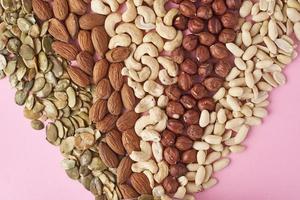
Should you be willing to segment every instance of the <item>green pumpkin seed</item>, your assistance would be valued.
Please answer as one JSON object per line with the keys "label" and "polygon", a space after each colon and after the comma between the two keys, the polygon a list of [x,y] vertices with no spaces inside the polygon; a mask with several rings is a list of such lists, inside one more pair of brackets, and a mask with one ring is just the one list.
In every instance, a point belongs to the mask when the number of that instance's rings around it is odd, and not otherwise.
{"label": "green pumpkin seed", "polygon": [[44,129],[44,123],[39,120],[32,120],[31,123],[31,127],[35,130],[40,130]]}
{"label": "green pumpkin seed", "polygon": [[72,108],[75,107],[76,103],[76,93],[73,87],[68,87],[66,91],[66,92],[68,96],[68,106]]}
{"label": "green pumpkin seed", "polygon": [[19,18],[18,17],[17,24],[19,28],[22,32],[27,33],[29,32],[30,28],[32,25],[27,19],[23,18]]}
{"label": "green pumpkin seed", "polygon": [[20,90],[16,92],[15,97],[15,101],[17,105],[24,105],[25,102],[27,98],[28,94],[29,93]]}
{"label": "green pumpkin seed", "polygon": [[42,44],[40,38],[34,38],[34,41],[35,53],[38,54],[41,52],[42,48]]}
{"label": "green pumpkin seed", "polygon": [[79,171],[77,167],[67,170],[66,171],[66,172],[69,177],[70,178],[74,180],[78,180],[80,176],[79,173]]}
{"label": "green pumpkin seed", "polygon": [[66,79],[63,79],[59,80],[57,85],[55,86],[54,91],[58,92],[65,91],[70,84],[70,80]]}
{"label": "green pumpkin seed", "polygon": [[2,70],[6,68],[7,64],[6,57],[5,59],[4,55],[0,54],[0,70]]}
{"label": "green pumpkin seed", "polygon": [[34,83],[33,87],[31,91],[34,93],[38,92],[39,91],[43,88],[44,88],[44,87],[46,83],[46,79],[42,77],[41,78],[37,78],[34,82]]}
{"label": "green pumpkin seed", "polygon": [[57,80],[53,73],[50,71],[51,72],[47,72],[45,75],[45,79],[46,77],[47,82],[53,85],[57,85]]}
{"label": "green pumpkin seed", "polygon": [[49,21],[47,21],[43,23],[41,29],[40,33],[40,37],[42,37],[47,33],[49,26]]}
{"label": "green pumpkin seed", "polygon": [[39,119],[42,115],[42,113],[38,112],[36,113],[32,111],[34,110],[28,110],[26,107],[23,112],[25,118],[33,120],[35,119]]}
{"label": "green pumpkin seed", "polygon": [[40,29],[38,25],[39,24],[33,24],[30,28],[28,34],[34,38],[35,38],[39,37],[40,33]]}
{"label": "green pumpkin seed", "polygon": [[35,54],[35,53],[32,47],[28,46],[30,45],[22,44],[24,45],[21,45],[19,53],[22,58],[26,60],[30,60],[34,58]]}
{"label": "green pumpkin seed", "polygon": [[54,92],[54,97],[58,99],[59,100],[63,101],[67,101],[68,97],[66,93],[64,92]]}
{"label": "green pumpkin seed", "polygon": [[53,120],[57,118],[58,114],[58,111],[55,105],[50,101],[45,99],[44,101],[43,99],[43,104],[45,107],[44,112],[45,110],[46,115],[48,118]]}
{"label": "green pumpkin seed", "polygon": [[27,35],[24,39],[23,43],[29,45],[34,51],[35,53],[34,47],[35,49],[35,46],[34,41],[32,37]]}
{"label": "green pumpkin seed", "polygon": [[55,122],[56,128],[57,126],[58,134],[59,138],[64,138],[65,136],[65,129],[61,121],[60,120],[56,120]]}
{"label": "green pumpkin seed", "polygon": [[17,66],[17,62],[16,60],[12,60],[8,62],[6,68],[4,68],[4,71],[7,76],[8,76],[12,75],[15,71]]}
{"label": "green pumpkin seed", "polygon": [[48,60],[46,55],[45,52],[41,51],[38,55],[38,60],[39,68],[42,72],[46,72],[46,71],[48,68]]}
{"label": "green pumpkin seed", "polygon": [[75,146],[75,138],[73,137],[69,137],[67,138],[62,140],[61,144],[60,145],[60,149],[61,153],[66,154],[70,153],[74,148]]}
{"label": "green pumpkin seed", "polygon": [[43,111],[45,106],[40,102],[37,100],[36,100],[33,109],[32,107],[32,112],[37,113],[39,113]]}
{"label": "green pumpkin seed", "polygon": [[55,124],[51,123],[49,123],[46,128],[46,138],[50,143],[54,143],[57,140],[58,136],[57,128],[56,128]]}
{"label": "green pumpkin seed", "polygon": [[6,76],[3,70],[0,70],[0,80],[5,78]]}
{"label": "green pumpkin seed", "polygon": [[22,66],[23,67],[18,68],[16,72],[17,79],[20,81],[22,80],[25,75],[27,71],[26,67]]}
{"label": "green pumpkin seed", "polygon": [[16,75],[14,74],[10,76],[9,79],[9,80],[11,87],[15,88],[17,85],[19,81],[18,80]]}
{"label": "green pumpkin seed", "polygon": [[35,99],[33,95],[31,93],[26,100],[25,104],[25,108],[30,109],[28,110],[32,110],[35,103]]}
{"label": "green pumpkin seed", "polygon": [[43,51],[47,54],[52,53],[52,45],[51,47],[53,40],[53,38],[51,36],[47,35],[45,35],[42,39],[42,47]]}
{"label": "green pumpkin seed", "polygon": [[42,90],[40,90],[40,91],[36,93],[36,96],[40,98],[44,98],[48,96],[49,96],[52,91],[53,86],[51,85],[53,84],[46,83]]}
{"label": "green pumpkin seed", "polygon": [[25,12],[27,13],[31,13],[32,9],[32,1],[30,0],[22,0],[22,3],[23,7],[22,7]]}
{"label": "green pumpkin seed", "polygon": [[64,71],[62,65],[60,61],[57,61],[59,60],[54,57],[52,55],[50,58],[52,65],[53,63],[52,70],[53,74],[54,72],[55,77],[60,78],[63,74]]}
{"label": "green pumpkin seed", "polygon": [[76,164],[76,161],[69,159],[65,159],[61,161],[61,165],[64,170],[68,170],[74,168]]}
{"label": "green pumpkin seed", "polygon": [[19,50],[21,45],[21,41],[16,38],[12,38],[11,40],[10,38],[7,44],[7,50],[11,53],[17,53]]}

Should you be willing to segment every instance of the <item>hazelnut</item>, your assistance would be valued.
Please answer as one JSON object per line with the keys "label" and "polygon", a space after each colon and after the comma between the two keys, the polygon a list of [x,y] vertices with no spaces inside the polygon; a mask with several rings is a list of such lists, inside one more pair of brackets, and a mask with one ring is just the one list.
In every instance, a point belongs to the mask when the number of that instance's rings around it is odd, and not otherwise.
{"label": "hazelnut", "polygon": [[179,163],[175,165],[171,165],[170,168],[170,173],[172,176],[178,178],[176,177],[184,176],[187,172],[188,171],[185,165],[181,163]]}
{"label": "hazelnut", "polygon": [[183,105],[182,107],[181,103],[174,101],[170,101],[167,106],[166,109],[166,114],[171,118],[178,119],[183,115],[185,111]]}
{"label": "hazelnut", "polygon": [[213,2],[213,0],[201,0],[199,1],[203,4],[209,4]]}
{"label": "hazelnut", "polygon": [[199,84],[195,84],[191,90],[191,94],[194,98],[198,100],[208,95],[208,91],[206,89],[202,84],[198,83]]}
{"label": "hazelnut", "polygon": [[201,139],[202,135],[203,137],[203,132],[204,132],[202,128],[198,125],[192,125],[188,127],[187,130],[187,134],[191,139],[196,141],[197,140]]}
{"label": "hazelnut", "polygon": [[191,17],[195,16],[196,12],[196,7],[194,3],[188,0],[185,0],[181,2],[179,6],[179,10],[181,14],[187,17]]}
{"label": "hazelnut", "polygon": [[206,110],[210,111],[214,111],[216,104],[214,100],[215,99],[209,98],[204,98],[198,101],[198,107],[200,111]]}
{"label": "hazelnut", "polygon": [[180,150],[181,151],[183,151],[191,149],[193,145],[193,141],[187,137],[185,136],[182,136],[178,137],[175,144],[176,148]]}
{"label": "hazelnut", "polygon": [[202,19],[208,20],[209,19],[213,16],[213,12],[210,6],[202,5],[204,6],[200,6],[197,11],[197,17],[201,18]]}
{"label": "hazelnut", "polygon": [[216,37],[212,34],[208,32],[201,32],[199,35],[199,40],[200,44],[207,45],[205,46],[210,46],[214,44],[216,41]]}
{"label": "hazelnut", "polygon": [[212,17],[210,20],[209,18],[208,25],[207,24],[209,32],[213,33],[214,34],[219,34],[219,33],[222,29],[222,25],[220,21],[217,17]]}
{"label": "hazelnut", "polygon": [[178,80],[178,84],[179,88],[180,88],[185,91],[187,91],[191,88],[193,83],[192,82],[191,76],[186,73],[183,72],[179,75]]}
{"label": "hazelnut", "polygon": [[187,109],[189,109],[193,108],[196,104],[196,102],[194,98],[188,95],[184,95],[186,96],[182,96],[180,100],[181,104]]}
{"label": "hazelnut", "polygon": [[230,56],[229,52],[226,47],[223,43],[217,43],[213,45],[210,48],[210,52],[213,57],[217,59],[224,59]]}
{"label": "hazelnut", "polygon": [[195,52],[196,57],[199,62],[203,62],[207,61],[210,57],[210,53],[207,47],[202,45],[200,45],[196,50],[196,54]]}
{"label": "hazelnut", "polygon": [[223,78],[224,78],[228,75],[231,70],[231,66],[228,62],[224,61],[222,61],[222,60],[218,62],[215,66],[215,73],[219,76]]}
{"label": "hazelnut", "polygon": [[174,145],[176,141],[176,135],[172,132],[168,130],[164,130],[161,136],[161,141],[159,141],[163,144],[162,145],[166,147]]}
{"label": "hazelnut", "polygon": [[163,185],[164,190],[165,188],[166,193],[171,194],[175,193],[177,190],[179,186],[179,184],[176,178],[171,176],[169,176],[165,178],[162,185]]}
{"label": "hazelnut", "polygon": [[199,112],[198,112],[194,110],[189,110],[183,115],[183,119],[186,124],[190,125],[199,123],[199,114],[200,116]]}
{"label": "hazelnut", "polygon": [[223,84],[223,80],[219,78],[214,77],[210,77],[210,78],[205,79],[203,83],[207,90],[211,92],[216,92],[221,88]]}
{"label": "hazelnut", "polygon": [[195,35],[189,34],[191,35],[185,35],[183,39],[182,44],[183,48],[188,51],[192,51],[197,47],[198,43],[198,39],[196,35]]}
{"label": "hazelnut", "polygon": [[212,4],[213,11],[214,11],[216,15],[222,15],[226,12],[227,8],[225,3],[224,0],[214,0],[214,2]]}
{"label": "hazelnut", "polygon": [[198,69],[198,74],[202,80],[203,80],[210,75],[211,75],[211,74],[213,71],[213,65],[209,63],[203,63],[205,64],[201,64]]}
{"label": "hazelnut", "polygon": [[173,24],[176,29],[179,30],[185,30],[187,29],[188,19],[188,18],[182,15],[178,15],[180,16],[177,16],[174,20]]}
{"label": "hazelnut", "polygon": [[170,100],[174,100],[175,101],[180,99],[182,93],[181,89],[179,89],[177,85],[172,85],[168,86],[165,90],[165,93]]}
{"label": "hazelnut", "polygon": [[229,12],[225,13],[221,18],[221,21],[224,27],[227,28],[232,28],[232,29],[236,27],[234,26],[236,26],[238,22],[238,18],[235,14],[231,12]]}
{"label": "hazelnut", "polygon": [[186,164],[195,163],[197,160],[197,151],[194,149],[190,149],[192,150],[188,150],[182,153],[181,160],[182,162]]}
{"label": "hazelnut", "polygon": [[236,38],[236,32],[232,29],[223,29],[219,35],[218,40],[223,43],[225,44],[228,43],[234,42]]}
{"label": "hazelnut", "polygon": [[199,33],[204,29],[205,25],[203,21],[199,18],[193,18],[189,20],[188,23],[188,28],[190,32],[195,34]]}
{"label": "hazelnut", "polygon": [[193,59],[187,58],[181,63],[180,67],[181,71],[185,72],[192,75],[193,74],[197,73],[197,64],[192,60]]}
{"label": "hazelnut", "polygon": [[173,165],[177,163],[180,159],[180,155],[178,149],[177,149],[174,147],[167,147],[164,151],[164,159],[171,165]]}
{"label": "hazelnut", "polygon": [[171,52],[171,56],[174,62],[178,63],[176,64],[181,64],[183,61],[185,56],[184,54],[184,50],[180,47],[178,48],[177,48]]}
{"label": "hazelnut", "polygon": [[182,122],[178,120],[173,119],[169,119],[167,123],[167,129],[171,131],[176,134],[182,134],[184,130],[184,126]]}
{"label": "hazelnut", "polygon": [[242,0],[226,0],[226,4],[229,9],[234,9],[232,10],[236,9],[240,9],[240,8],[242,4]]}

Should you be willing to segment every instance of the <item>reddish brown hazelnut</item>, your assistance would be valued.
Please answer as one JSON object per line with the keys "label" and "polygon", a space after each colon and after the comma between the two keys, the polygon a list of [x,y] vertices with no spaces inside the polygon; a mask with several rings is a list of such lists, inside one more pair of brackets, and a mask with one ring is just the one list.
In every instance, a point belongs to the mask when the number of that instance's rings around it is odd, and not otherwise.
{"label": "reddish brown hazelnut", "polygon": [[178,149],[177,149],[174,147],[167,147],[164,151],[164,158],[167,162],[168,163],[171,165],[173,165],[177,163],[180,159],[180,155]]}
{"label": "reddish brown hazelnut", "polygon": [[173,119],[169,119],[167,123],[167,129],[171,131],[176,134],[182,134],[184,130],[184,126],[182,122],[178,120]]}
{"label": "reddish brown hazelnut", "polygon": [[170,173],[172,176],[177,178],[178,177],[185,175],[187,172],[188,171],[185,165],[181,163],[179,163],[175,165],[171,165],[170,168]]}
{"label": "reddish brown hazelnut", "polygon": [[228,75],[231,70],[232,67],[231,66],[228,62],[224,61],[223,62],[222,60],[218,62],[215,66],[215,73],[219,76],[223,78],[224,78]]}
{"label": "reddish brown hazelnut", "polygon": [[186,164],[195,163],[197,160],[197,151],[194,149],[190,149],[192,150],[188,150],[182,153],[181,160],[182,162]]}
{"label": "reddish brown hazelnut", "polygon": [[200,44],[207,45],[205,46],[210,46],[214,44],[216,41],[216,37],[212,34],[208,32],[203,32],[199,33],[199,40]]}
{"label": "reddish brown hazelnut", "polygon": [[161,136],[161,141],[160,141],[162,145],[166,147],[174,145],[176,141],[176,135],[172,132],[168,130],[164,130]]}
{"label": "reddish brown hazelnut", "polygon": [[226,0],[226,4],[229,9],[234,9],[232,10],[239,9],[240,8],[242,4],[242,0]]}
{"label": "reddish brown hazelnut", "polygon": [[212,7],[215,14],[218,15],[222,15],[226,12],[227,8],[225,3],[224,0],[214,0],[213,4],[212,2]]}
{"label": "reddish brown hazelnut", "polygon": [[213,65],[209,63],[204,63],[200,65],[198,69],[198,75],[200,76],[201,80],[203,80],[207,77],[212,74],[213,70]]}
{"label": "reddish brown hazelnut", "polygon": [[191,95],[196,99],[198,100],[208,95],[208,91],[206,89],[202,84],[198,83],[199,84],[195,84],[192,88],[191,91]]}
{"label": "reddish brown hazelnut", "polygon": [[179,30],[185,30],[187,29],[188,19],[188,18],[182,15],[178,15],[180,16],[177,16],[174,20],[173,24],[176,29]]}
{"label": "reddish brown hazelnut", "polygon": [[203,137],[203,132],[204,132],[202,128],[198,125],[190,125],[187,129],[187,134],[191,139],[196,141],[197,140],[201,139],[202,135]]}
{"label": "reddish brown hazelnut", "polygon": [[165,89],[165,93],[170,100],[174,100],[175,101],[180,99],[182,92],[180,88],[176,85],[171,85],[169,86]]}
{"label": "reddish brown hazelnut", "polygon": [[220,21],[217,17],[211,17],[213,18],[209,19],[208,24],[208,28],[209,32],[211,32],[213,34],[219,34],[222,29],[222,25]]}
{"label": "reddish brown hazelnut", "polygon": [[166,113],[169,117],[174,119],[178,119],[183,115],[185,111],[183,105],[182,107],[181,103],[174,101],[170,101],[167,106],[166,109]]}
{"label": "reddish brown hazelnut", "polygon": [[204,6],[200,6],[197,11],[197,17],[201,18],[202,19],[208,20],[209,19],[213,16],[213,12],[210,6],[202,5]]}
{"label": "reddish brown hazelnut", "polygon": [[208,47],[201,45],[197,47],[195,54],[198,61],[202,63],[203,62],[207,61],[210,57],[210,53],[208,49]]}
{"label": "reddish brown hazelnut", "polygon": [[193,18],[189,20],[188,23],[188,28],[190,32],[195,34],[199,33],[204,29],[205,25],[203,21],[199,18]]}
{"label": "reddish brown hazelnut", "polygon": [[189,34],[191,35],[185,35],[183,39],[182,45],[184,49],[188,51],[192,51],[197,47],[198,43],[198,37],[195,35]]}
{"label": "reddish brown hazelnut", "polygon": [[183,72],[179,75],[178,80],[178,84],[179,88],[183,90],[183,91],[187,91],[191,88],[193,83],[192,82],[191,76],[186,73]]}
{"label": "reddish brown hazelnut", "polygon": [[185,151],[191,149],[193,145],[193,141],[187,137],[185,136],[181,136],[177,138],[175,145],[177,149],[181,151]]}
{"label": "reddish brown hazelnut", "polygon": [[163,180],[163,185],[162,183],[164,190],[165,188],[166,193],[171,194],[175,193],[177,190],[179,186],[178,180],[175,177],[169,176],[167,177]]}
{"label": "reddish brown hazelnut", "polygon": [[206,110],[210,111],[214,111],[216,104],[214,100],[215,99],[209,98],[204,98],[198,101],[198,107],[200,111]]}
{"label": "reddish brown hazelnut", "polygon": [[179,6],[179,10],[181,14],[187,17],[192,17],[196,15],[196,7],[194,3],[188,0],[185,0],[181,2]]}
{"label": "reddish brown hazelnut", "polygon": [[225,28],[229,28],[234,29],[238,22],[238,18],[234,13],[230,12],[226,12],[223,16],[222,14],[221,21],[222,23]]}
{"label": "reddish brown hazelnut", "polygon": [[223,43],[217,43],[213,45],[210,48],[210,52],[213,57],[217,59],[223,59],[228,58],[230,54],[229,53],[228,49],[226,47]]}
{"label": "reddish brown hazelnut", "polygon": [[192,75],[193,74],[197,73],[197,64],[192,60],[193,59],[187,58],[181,63],[180,67],[181,71],[185,72]]}
{"label": "reddish brown hazelnut", "polygon": [[236,38],[236,32],[232,29],[223,29],[219,35],[218,40],[223,43],[225,44],[228,43],[234,42]]}
{"label": "reddish brown hazelnut", "polygon": [[209,77],[211,78],[208,78],[203,81],[203,85],[205,86],[208,91],[212,92],[216,92],[221,88],[223,84],[223,80],[219,78],[213,77]]}
{"label": "reddish brown hazelnut", "polygon": [[190,125],[194,124],[198,124],[199,122],[199,114],[200,116],[199,112],[198,112],[194,110],[189,110],[183,115],[183,119],[186,124]]}
{"label": "reddish brown hazelnut", "polygon": [[199,1],[203,4],[209,4],[213,2],[213,0],[201,0]]}
{"label": "reddish brown hazelnut", "polygon": [[174,62],[178,63],[176,64],[181,64],[184,60],[185,55],[184,52],[183,48],[179,47],[177,48],[171,52],[171,56]]}
{"label": "reddish brown hazelnut", "polygon": [[188,95],[185,95],[181,97],[180,101],[183,106],[187,109],[189,109],[193,108],[196,104],[196,102],[194,98]]}

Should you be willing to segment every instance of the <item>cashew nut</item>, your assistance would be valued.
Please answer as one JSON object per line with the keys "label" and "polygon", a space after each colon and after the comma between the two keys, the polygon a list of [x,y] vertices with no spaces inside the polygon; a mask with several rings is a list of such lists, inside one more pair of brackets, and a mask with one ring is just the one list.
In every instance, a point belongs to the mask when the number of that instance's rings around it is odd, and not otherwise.
{"label": "cashew nut", "polygon": [[149,125],[151,125],[155,123],[154,119],[149,116],[151,115],[145,115],[141,117],[136,121],[135,126],[134,128],[137,135],[139,136],[144,129]]}
{"label": "cashew nut", "polygon": [[146,127],[149,128],[150,128],[155,130],[159,132],[161,132],[166,129],[167,125],[167,122],[168,118],[166,114],[164,113],[162,113],[162,117],[161,118],[156,125],[150,125]]}
{"label": "cashew nut", "polygon": [[156,20],[156,30],[159,35],[164,38],[168,40],[173,40],[176,36],[177,33],[175,28],[171,26],[167,26],[163,23],[162,18],[158,17]]}
{"label": "cashew nut", "polygon": [[148,170],[145,170],[143,173],[145,174],[149,181],[150,187],[153,188],[154,188],[155,183],[154,182],[153,174]]}
{"label": "cashew nut", "polygon": [[133,0],[133,1],[136,7],[137,6],[141,6],[143,4],[143,0]]}
{"label": "cashew nut", "polygon": [[149,142],[143,141],[141,139],[140,143],[140,147],[141,151],[132,151],[131,155],[130,153],[130,157],[133,161],[140,162],[147,161],[152,157],[152,153],[151,146]]}
{"label": "cashew nut", "polygon": [[164,17],[166,15],[167,11],[165,9],[165,4],[167,0],[155,0],[153,4],[153,8],[155,12],[158,17]]}
{"label": "cashew nut", "polygon": [[164,50],[167,51],[172,51],[174,50],[182,44],[183,37],[183,33],[181,31],[177,31],[177,34],[175,38],[171,41],[167,41],[164,46]]}
{"label": "cashew nut", "polygon": [[134,0],[127,0],[126,5],[127,9],[126,10],[122,15],[122,20],[125,22],[130,22],[134,20],[136,18],[137,14],[137,10],[135,5],[133,1]]}
{"label": "cashew nut", "polygon": [[156,106],[149,110],[149,114],[150,118],[155,122],[152,124],[160,122],[164,117],[165,112],[160,108]]}
{"label": "cashew nut", "polygon": [[163,186],[159,185],[155,187],[154,187],[152,191],[152,195],[155,197],[160,197],[164,195],[165,194],[165,190],[164,190]]}
{"label": "cashew nut", "polygon": [[158,167],[155,161],[151,159],[152,160],[141,162],[139,162],[132,164],[131,169],[133,172],[138,172],[136,173],[144,172],[142,171],[148,170],[152,173],[154,174],[157,173],[158,169]]}
{"label": "cashew nut", "polygon": [[142,30],[145,30],[147,32],[153,29],[155,29],[155,25],[150,23],[146,23],[144,22],[144,18],[141,16],[137,16],[135,20],[135,23],[136,27],[137,27]]}
{"label": "cashew nut", "polygon": [[179,199],[183,199],[184,195],[185,197],[186,192],[186,188],[184,186],[180,186],[182,187],[179,187],[174,195],[174,197]]}
{"label": "cashew nut", "polygon": [[185,186],[188,182],[188,180],[186,176],[182,176],[178,178],[178,182],[179,182],[181,186]]}
{"label": "cashew nut", "polygon": [[164,20],[164,23],[168,26],[172,26],[173,24],[174,19],[177,14],[179,13],[178,9],[174,8],[173,8],[169,10],[164,17],[163,22]]}
{"label": "cashew nut", "polygon": [[132,69],[129,70],[129,77],[133,79],[134,81],[139,82],[143,82],[147,80],[151,73],[150,69],[148,67],[144,67],[143,69],[142,67],[142,70],[138,72]]}
{"label": "cashew nut", "polygon": [[166,57],[160,56],[161,57],[157,57],[159,58],[157,59],[160,64],[165,68],[170,76],[175,77],[178,75],[178,67],[176,63]]}
{"label": "cashew nut", "polygon": [[137,9],[137,13],[143,17],[145,22],[146,23],[150,23],[154,24],[156,20],[156,16],[154,12],[150,7],[144,6],[139,6]]}
{"label": "cashew nut", "polygon": [[157,102],[157,105],[161,108],[165,108],[167,105],[169,101],[169,98],[165,95],[161,95],[163,96],[160,96]]}
{"label": "cashew nut", "polygon": [[161,143],[159,142],[153,142],[152,145],[152,152],[155,159],[157,163],[161,162],[163,159],[163,148]]}
{"label": "cashew nut", "polygon": [[151,70],[151,74],[149,78],[147,79],[151,80],[155,80],[158,76],[159,70],[159,65],[158,61],[154,58],[150,56],[142,56],[141,60],[142,64],[148,66]]}
{"label": "cashew nut", "polygon": [[125,2],[127,0],[117,0],[118,3],[121,4]]}
{"label": "cashew nut", "polygon": [[[142,69],[142,67],[141,63],[136,61],[133,57],[135,51],[137,47],[136,44],[132,43],[129,48],[130,48],[131,53],[130,54],[128,58],[124,61],[126,67],[129,69],[137,70],[138,71]],[[152,70],[151,67],[150,69]]]}
{"label": "cashew nut", "polygon": [[107,14],[111,13],[111,11],[110,7],[104,4],[102,0],[92,0],[91,3],[91,10],[96,13],[104,15],[109,15]]}
{"label": "cashew nut", "polygon": [[157,183],[161,183],[168,175],[169,173],[169,169],[168,164],[164,161],[162,161],[158,163],[158,169],[159,169],[157,173],[154,175],[154,179]]}
{"label": "cashew nut", "polygon": [[116,35],[115,30],[116,24],[120,23],[122,21],[121,16],[121,14],[119,13],[112,13],[108,15],[105,21],[105,22],[104,26],[107,33],[110,37],[112,37]]}
{"label": "cashew nut", "polygon": [[164,85],[172,85],[176,83],[177,81],[177,77],[171,78],[168,74],[167,70],[165,69],[163,69],[159,71],[159,78],[160,82]]}
{"label": "cashew nut", "polygon": [[134,24],[130,23],[122,23],[124,24],[120,24],[116,29],[116,32],[117,34],[126,33],[131,36],[132,42],[138,45],[142,43],[143,35],[142,31],[135,26]]}
{"label": "cashew nut", "polygon": [[153,31],[148,33],[144,36],[143,41],[145,43],[150,43],[154,44],[157,48],[159,52],[163,51],[164,47],[164,42],[162,38],[161,38],[159,34]]}
{"label": "cashew nut", "polygon": [[111,38],[109,44],[109,49],[112,49],[118,47],[118,46],[127,47],[131,44],[131,39],[129,35],[125,34],[118,34],[120,35],[116,35]]}
{"label": "cashew nut", "polygon": [[152,57],[157,57],[159,54],[157,49],[153,44],[149,43],[144,43],[140,45],[139,45],[136,50],[134,54],[134,56],[135,60],[140,61],[142,56],[147,54],[151,56]]}
{"label": "cashew nut", "polygon": [[134,91],[136,97],[139,98],[143,98],[145,95],[145,91],[144,91],[142,86],[141,84],[136,82],[129,78],[128,79],[128,86],[132,88]]}
{"label": "cashew nut", "polygon": [[164,91],[164,87],[161,85],[152,80],[149,80],[145,82],[143,86],[144,91],[150,94],[155,97],[158,97],[162,95]]}
{"label": "cashew nut", "polygon": [[142,113],[147,111],[154,107],[156,105],[156,101],[154,97],[150,95],[145,96],[142,100],[141,98],[140,102],[136,105],[135,109],[135,112],[138,113]]}
{"label": "cashew nut", "polygon": [[112,12],[116,12],[119,8],[119,3],[115,0],[101,0],[108,5],[109,5],[110,8]]}
{"label": "cashew nut", "polygon": [[159,133],[157,131],[150,129],[146,129],[142,131],[139,136],[141,137],[143,141],[155,142],[159,142],[161,138]]}

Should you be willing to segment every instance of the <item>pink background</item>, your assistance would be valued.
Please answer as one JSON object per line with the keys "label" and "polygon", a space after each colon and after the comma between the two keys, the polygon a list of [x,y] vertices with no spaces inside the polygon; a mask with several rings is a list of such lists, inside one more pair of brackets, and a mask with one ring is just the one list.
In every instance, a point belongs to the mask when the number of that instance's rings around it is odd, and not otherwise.
{"label": "pink background", "polygon": [[[263,125],[252,130],[246,142],[248,149],[243,154],[236,154],[232,156],[232,164],[226,169],[216,175],[220,181],[218,185],[209,191],[199,194],[197,199],[206,200],[214,200],[218,199],[227,200],[281,200],[285,199],[294,200],[300,199],[300,195],[298,191],[300,187],[300,161],[299,157],[300,137],[300,94],[299,90],[300,86],[300,58],[289,66],[286,71],[288,79],[287,85],[273,91],[271,98],[270,116],[266,118]],[[23,117],[22,108],[15,105],[14,100],[14,93],[9,84],[7,79],[0,81],[1,96],[0,101],[0,123],[1,129],[0,150],[1,154],[0,159],[0,199],[5,200],[84,200],[93,200],[93,196],[78,183],[69,179],[65,173],[60,167],[61,156],[58,149],[49,144],[45,139],[44,131],[38,132],[31,129],[29,121]]]}

